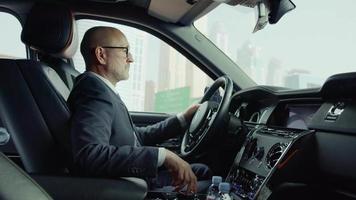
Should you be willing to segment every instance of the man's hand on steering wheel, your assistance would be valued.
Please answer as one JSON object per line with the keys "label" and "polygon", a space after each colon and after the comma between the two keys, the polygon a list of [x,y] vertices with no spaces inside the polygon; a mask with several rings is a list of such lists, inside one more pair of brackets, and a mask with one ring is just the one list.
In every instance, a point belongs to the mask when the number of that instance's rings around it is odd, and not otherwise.
{"label": "man's hand on steering wheel", "polygon": [[[222,76],[217,79],[205,93],[199,103],[200,103],[199,107],[192,107],[188,108],[186,112],[188,116],[191,121],[186,121],[191,123],[183,138],[181,146],[181,155],[186,156],[191,155],[198,152],[204,144],[208,143],[211,139],[213,135],[221,125],[228,121],[227,119],[231,96],[233,91],[233,84],[231,79],[226,76]],[[210,100],[213,95],[218,91],[221,86],[224,90],[224,92],[220,102],[218,103]]]}
{"label": "man's hand on steering wheel", "polygon": [[200,105],[201,104],[193,104],[187,108],[183,113],[183,115],[187,124],[189,125],[194,115],[198,109]]}

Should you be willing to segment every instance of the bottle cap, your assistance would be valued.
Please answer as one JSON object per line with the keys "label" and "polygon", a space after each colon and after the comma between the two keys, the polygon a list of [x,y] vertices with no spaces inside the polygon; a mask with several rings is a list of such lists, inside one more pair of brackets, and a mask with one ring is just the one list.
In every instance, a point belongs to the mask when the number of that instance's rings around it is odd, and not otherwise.
{"label": "bottle cap", "polygon": [[226,182],[221,182],[219,185],[219,191],[223,193],[229,193],[230,191],[230,184]]}
{"label": "bottle cap", "polygon": [[218,186],[220,182],[221,184],[222,181],[222,177],[220,176],[213,176],[212,179],[212,184]]}

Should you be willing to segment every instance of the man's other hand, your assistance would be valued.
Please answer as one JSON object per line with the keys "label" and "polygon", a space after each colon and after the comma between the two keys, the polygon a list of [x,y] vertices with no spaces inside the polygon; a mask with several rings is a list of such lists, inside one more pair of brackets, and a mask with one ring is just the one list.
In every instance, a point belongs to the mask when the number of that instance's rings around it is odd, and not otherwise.
{"label": "man's other hand", "polygon": [[165,166],[170,172],[172,176],[172,185],[176,187],[176,191],[180,191],[183,187],[187,186],[187,193],[196,193],[197,191],[197,179],[191,168],[191,167],[188,163],[172,152],[168,150],[166,150],[166,155],[164,163]]}
{"label": "man's other hand", "polygon": [[185,119],[188,124],[190,123],[194,115],[198,109],[200,105],[201,104],[194,104],[190,106],[184,111],[183,115]]}

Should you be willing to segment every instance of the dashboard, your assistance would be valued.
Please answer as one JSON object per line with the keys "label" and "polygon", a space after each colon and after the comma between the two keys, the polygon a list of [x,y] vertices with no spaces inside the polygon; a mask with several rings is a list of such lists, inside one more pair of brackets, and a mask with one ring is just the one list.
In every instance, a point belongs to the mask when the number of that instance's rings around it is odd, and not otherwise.
{"label": "dashboard", "polygon": [[246,128],[246,137],[235,157],[226,179],[231,184],[233,199],[347,199],[356,199],[356,159],[353,155],[356,149],[356,101],[350,94],[356,87],[349,91],[340,91],[339,87],[335,93],[335,88],[346,80],[350,83],[349,76],[346,78],[337,76],[327,81],[321,89],[315,89],[296,91],[286,91],[270,87],[257,87],[240,91],[233,95],[229,111],[229,115],[239,119]]}

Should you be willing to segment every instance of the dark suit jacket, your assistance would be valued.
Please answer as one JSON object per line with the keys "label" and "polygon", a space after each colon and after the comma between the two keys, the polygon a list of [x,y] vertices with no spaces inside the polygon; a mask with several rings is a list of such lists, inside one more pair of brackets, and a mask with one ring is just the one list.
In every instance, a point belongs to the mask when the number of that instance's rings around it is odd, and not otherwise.
{"label": "dark suit jacket", "polygon": [[[72,142],[74,163],[78,171],[83,175],[113,177],[129,176],[142,177],[154,177],[157,172],[158,147],[140,146],[143,145],[153,145],[183,132],[177,117],[172,117],[166,120],[151,126],[142,128],[137,128],[133,124],[126,107],[118,95],[113,92],[105,83],[93,74],[89,73],[85,73],[76,78],[76,83],[67,101],[69,108],[72,112],[71,121],[71,140]],[[135,145],[134,130],[140,145]]]}

